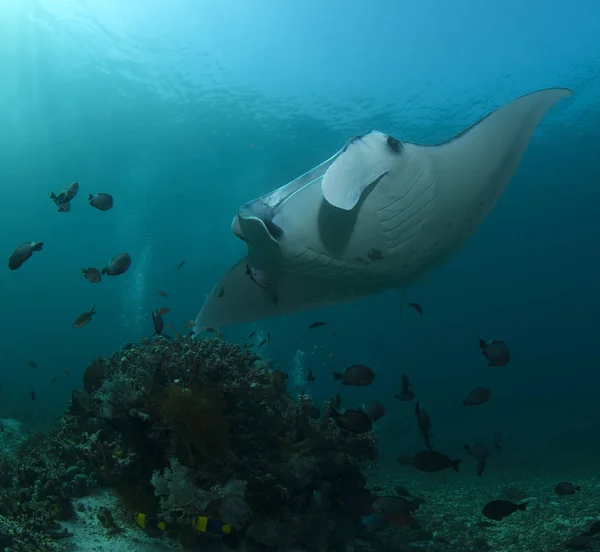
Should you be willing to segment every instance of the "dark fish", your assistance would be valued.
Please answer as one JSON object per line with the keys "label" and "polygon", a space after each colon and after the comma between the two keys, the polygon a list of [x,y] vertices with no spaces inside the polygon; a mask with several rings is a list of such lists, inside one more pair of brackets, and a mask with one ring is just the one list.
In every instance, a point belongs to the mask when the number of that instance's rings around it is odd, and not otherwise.
{"label": "dark fish", "polygon": [[378,531],[386,528],[389,524],[387,517],[383,514],[379,513],[375,513],[370,515],[361,517],[361,522],[364,527],[372,531]]}
{"label": "dark fish", "polygon": [[153,311],[152,313],[152,317],[154,329],[154,333],[158,335],[162,335],[162,332],[164,328],[164,321],[161,314]]}
{"label": "dark fish", "polygon": [[409,307],[411,307],[415,309],[419,314],[419,315],[423,315],[423,310],[420,304],[418,303],[416,303],[412,302],[414,303],[409,303]]}
{"label": "dark fish", "polygon": [[319,419],[321,415],[320,411],[318,408],[311,404],[304,404],[302,407],[303,411],[310,417],[313,419]]}
{"label": "dark fish", "polygon": [[[413,498],[413,495],[404,487],[399,485],[395,485],[393,488],[394,492],[395,492],[400,496],[407,498]],[[412,457],[410,457],[410,462],[408,463],[412,463]]]}
{"label": "dark fish", "polygon": [[263,345],[267,343],[268,340],[266,338],[262,340],[261,340],[259,344],[258,343],[258,348],[262,347]]}
{"label": "dark fish", "polygon": [[163,534],[166,529],[166,525],[164,521],[161,521],[156,518],[148,516],[139,512],[136,516],[136,522],[146,533],[146,534],[152,538],[156,538]]}
{"label": "dark fish", "polygon": [[252,338],[257,333],[254,331],[252,331],[248,336],[246,339],[248,340]]}
{"label": "dark fish", "polygon": [[222,285],[219,291],[218,296],[220,298],[222,298],[224,295],[224,288]]}
{"label": "dark fish", "polygon": [[73,324],[74,329],[75,328],[79,328],[84,326],[91,321],[92,317],[96,312],[95,309],[95,305],[90,311],[80,314],[76,319]]}
{"label": "dark fish", "polygon": [[55,383],[58,377],[58,375],[56,375],[52,378],[51,382],[52,384]]}
{"label": "dark fish", "polygon": [[[262,289],[267,290],[272,287],[272,283],[270,282],[268,274],[264,271],[260,269],[252,268],[246,265],[246,273],[255,284]],[[274,294],[274,303],[276,297]]]}
{"label": "dark fish", "polygon": [[413,458],[413,466],[420,471],[429,472],[436,472],[451,468],[457,471],[459,470],[459,466],[462,459],[457,459],[453,460],[441,453],[430,450],[424,450],[417,453]]}
{"label": "dark fish", "polygon": [[599,533],[600,533],[600,521],[597,521],[592,524],[588,530],[583,533],[582,534],[582,535],[587,536],[594,536]]}
{"label": "dark fish", "polygon": [[372,369],[364,365],[354,365],[347,368],[344,373],[334,372],[333,374],[334,380],[342,380],[342,385],[359,386],[369,386],[375,379],[375,374]]}
{"label": "dark fish", "polygon": [[21,267],[25,261],[26,261],[31,257],[34,252],[41,251],[43,246],[43,242],[25,242],[16,248],[9,258],[8,263],[9,270],[15,270]]}
{"label": "dark fish", "polygon": [[267,334],[267,341],[270,342],[271,336],[269,331]]}
{"label": "dark fish", "polygon": [[506,500],[494,500],[485,505],[482,510],[482,515],[493,520],[499,521],[515,512],[519,510],[526,510],[527,503],[516,504],[516,503]]}
{"label": "dark fish", "polygon": [[385,415],[386,411],[384,405],[377,401],[372,401],[365,403],[361,406],[361,410],[366,414],[371,417],[372,421],[377,421]]}
{"label": "dark fish", "polygon": [[430,441],[431,437],[431,423],[430,418],[426,411],[421,408],[419,403],[417,402],[415,406],[415,413],[417,417],[417,422],[425,441],[426,446],[431,450],[433,448]]}
{"label": "dark fish", "polygon": [[477,474],[478,476],[482,476],[486,466],[486,462],[483,460],[481,461],[479,461],[477,465]]}
{"label": "dark fish", "polygon": [[500,449],[501,449],[501,434],[499,433],[495,433],[494,436],[494,444],[495,448]]}
{"label": "dark fish", "polygon": [[481,462],[486,460],[489,456],[489,452],[486,446],[481,444],[465,444],[464,448],[472,457]]}
{"label": "dark fish", "polygon": [[307,376],[306,381],[311,382],[315,382],[316,380],[316,379],[313,374],[312,369],[311,370],[309,367]]}
{"label": "dark fish", "polygon": [[166,315],[167,314],[171,311],[171,309],[167,307],[163,307],[156,310],[156,312],[162,316]]}
{"label": "dark fish", "polygon": [[487,388],[483,387],[477,387],[468,394],[467,398],[463,399],[463,406],[471,406],[480,405],[486,403],[489,399],[491,395],[491,391]]}
{"label": "dark fish", "polygon": [[88,197],[89,204],[99,210],[104,211],[110,210],[113,206],[113,198],[110,194],[106,193],[98,193],[94,195],[90,193]]}
{"label": "dark fish", "polygon": [[31,401],[35,401],[36,399],[36,395],[34,391],[32,390],[30,390],[30,397]]}
{"label": "dark fish", "polygon": [[403,373],[402,378],[402,389],[400,394],[396,394],[395,397],[396,399],[404,401],[410,401],[414,399],[415,395],[413,391],[409,389],[410,385],[409,379],[407,375]]}
{"label": "dark fish", "polygon": [[31,368],[37,368],[38,366],[38,364],[34,361],[28,361],[28,366]]}
{"label": "dark fish", "polygon": [[374,511],[388,515],[393,515],[413,511],[416,506],[404,498],[397,496],[384,496],[376,499],[373,505]]}
{"label": "dark fish", "polygon": [[327,323],[325,322],[318,321],[311,323],[308,327],[308,329],[312,329],[323,326]]}
{"label": "dark fish", "polygon": [[332,401],[332,404],[335,409],[339,409],[342,403],[342,399],[340,393],[338,392]]}
{"label": "dark fish", "polygon": [[554,491],[556,495],[563,496],[576,494],[574,493],[582,488],[580,486],[576,486],[569,482],[561,482],[556,485]]}
{"label": "dark fish", "polygon": [[131,264],[131,258],[129,254],[125,253],[121,253],[112,258],[109,262],[108,265],[101,270],[101,273],[111,276],[120,275],[126,272],[129,268]]}
{"label": "dark fish", "polygon": [[63,189],[57,196],[53,191],[50,195],[50,199],[58,203],[62,203],[69,202],[75,197],[78,192],[79,188],[78,182],[74,181]]}
{"label": "dark fish", "polygon": [[49,197],[54,202],[57,207],[59,212],[70,212],[70,202],[76,195],[79,189],[79,186],[77,182],[73,182],[67,186],[64,190],[57,195],[53,191]]}
{"label": "dark fish", "polygon": [[157,293],[163,297],[167,298],[166,297],[168,296],[167,293],[161,290],[157,290]]}
{"label": "dark fish", "polygon": [[178,265],[176,269],[176,270],[180,270],[184,265],[185,264],[185,260],[182,260]]}
{"label": "dark fish", "polygon": [[204,331],[205,331],[209,333],[219,333],[219,329],[218,328],[210,327],[206,327]]}
{"label": "dark fish", "polygon": [[277,370],[273,372],[272,371],[271,376],[272,382],[274,386],[274,387],[278,388],[283,386],[285,382],[286,379],[288,379],[288,374],[281,371],[281,370]]}
{"label": "dark fish", "polygon": [[360,410],[352,410],[348,409],[341,413],[336,410],[331,411],[331,415],[334,419],[336,424],[340,427],[354,433],[359,434],[366,433],[372,429],[372,421],[370,417]]}
{"label": "dark fish", "polygon": [[502,341],[489,341],[486,343],[483,339],[479,339],[479,344],[482,350],[482,354],[490,361],[488,366],[504,366],[510,361],[510,354],[506,344]]}
{"label": "dark fish", "polygon": [[100,388],[105,377],[106,365],[100,359],[96,359],[89,364],[86,369],[83,376],[83,382],[85,391],[90,394]]}
{"label": "dark fish", "polygon": [[82,272],[84,276],[89,282],[94,283],[99,283],[101,280],[101,271],[95,268],[83,268]]}

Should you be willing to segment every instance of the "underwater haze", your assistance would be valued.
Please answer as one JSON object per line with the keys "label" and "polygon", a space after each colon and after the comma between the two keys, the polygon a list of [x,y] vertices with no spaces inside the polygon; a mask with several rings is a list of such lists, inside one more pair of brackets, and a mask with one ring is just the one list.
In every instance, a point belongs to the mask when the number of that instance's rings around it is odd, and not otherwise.
{"label": "underwater haze", "polygon": [[[6,258],[24,241],[43,241],[45,246],[18,270],[0,272],[0,299],[2,306],[0,415],[45,430],[66,407],[89,362],[153,332],[151,312],[163,306],[172,310],[164,319],[182,334],[224,272],[245,254],[245,244],[231,233],[231,222],[240,205],[282,186],[331,156],[352,137],[375,129],[407,141],[428,144],[444,142],[517,96],[548,87],[568,87],[575,93],[552,108],[539,125],[508,188],[476,234],[458,254],[416,285],[352,303],[223,329],[226,339],[240,344],[253,329],[271,337],[257,352],[290,373],[290,385],[306,386],[320,403],[341,389],[330,374],[357,363],[372,366],[378,377],[369,389],[344,389],[344,405],[351,409],[370,399],[384,402],[388,414],[379,422],[382,465],[422,445],[412,406],[394,400],[403,373],[409,374],[420,403],[431,416],[435,445],[452,456],[461,455],[464,443],[502,433],[503,455],[487,470],[571,470],[600,463],[598,392],[600,385],[598,346],[600,205],[600,4],[593,0],[573,2],[500,0],[350,1],[202,0],[3,0],[0,4],[0,181],[3,192],[1,248]],[[93,285],[80,274],[83,267],[101,268],[122,251],[132,256],[129,272]],[[479,347],[479,338],[504,340],[510,347],[511,363],[502,367],[488,367]],[[81,187],[69,213],[60,213],[49,197],[75,180]],[[462,399],[477,385],[492,388],[492,400],[476,410],[462,407]],[[104,213],[87,205],[88,193],[113,194],[114,208]],[[74,318],[96,305],[97,312],[87,326],[73,328]],[[306,384],[304,374],[310,366],[317,382]],[[306,330],[313,321],[327,321],[324,327]],[[418,301],[423,316],[406,305]]]}

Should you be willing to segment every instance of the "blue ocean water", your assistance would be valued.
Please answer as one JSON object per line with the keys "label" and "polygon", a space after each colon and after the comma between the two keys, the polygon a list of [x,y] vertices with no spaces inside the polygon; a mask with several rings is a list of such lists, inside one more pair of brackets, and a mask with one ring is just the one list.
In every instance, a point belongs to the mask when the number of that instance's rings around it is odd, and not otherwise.
{"label": "blue ocean water", "polygon": [[[0,417],[13,417],[43,429],[67,406],[72,389],[81,387],[81,375],[91,360],[152,332],[151,310],[169,306],[168,322],[183,332],[183,322],[194,318],[220,275],[244,253],[244,244],[230,232],[231,221],[240,205],[288,182],[333,154],[351,137],[376,128],[405,140],[431,144],[446,140],[507,101],[542,87],[567,86],[575,95],[554,107],[538,128],[511,184],[476,235],[458,255],[409,290],[406,299],[423,305],[423,318],[402,306],[400,290],[358,302],[225,330],[227,337],[239,341],[254,328],[273,336],[261,352],[291,372],[312,367],[318,381],[309,389],[319,401],[337,392],[330,372],[361,361],[377,370],[377,382],[367,390],[343,390],[347,407],[373,398],[385,401],[389,414],[379,423],[384,461],[421,444],[412,409],[391,399],[403,372],[410,374],[420,400],[432,418],[436,445],[451,454],[462,451],[462,443],[502,433],[506,450],[501,466],[537,468],[549,458],[564,466],[597,461],[600,451],[593,437],[598,431],[597,314],[600,310],[597,207],[600,197],[599,39],[600,6],[592,0],[574,3],[501,1],[331,2],[158,1],[4,0],[0,5],[0,179],[4,197],[0,246],[6,257],[23,241],[44,241],[44,249],[17,271],[0,272],[0,300],[2,305]],[[129,273],[93,286],[81,276],[82,267],[101,266],[124,250],[134,259]],[[488,368],[477,345],[480,338],[505,340],[511,347],[512,364],[500,369]],[[493,400],[475,416],[460,404],[467,391],[480,384],[493,388]],[[70,213],[58,213],[48,197],[76,179],[82,187]],[[111,192],[116,208],[103,214],[86,205],[87,193]],[[96,304],[98,314],[85,328],[73,329],[74,318]],[[326,330],[306,331],[313,320],[327,320]]]}

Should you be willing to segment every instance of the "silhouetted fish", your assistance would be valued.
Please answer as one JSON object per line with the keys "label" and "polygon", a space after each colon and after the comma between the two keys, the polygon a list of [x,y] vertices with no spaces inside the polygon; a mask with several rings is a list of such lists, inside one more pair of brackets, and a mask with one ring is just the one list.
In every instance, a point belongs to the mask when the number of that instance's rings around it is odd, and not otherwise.
{"label": "silhouetted fish", "polygon": [[515,512],[519,510],[526,510],[527,503],[516,504],[513,502],[506,500],[494,500],[485,505],[482,511],[482,515],[493,520],[499,521]]}
{"label": "silhouetted fish", "polygon": [[483,339],[479,339],[479,344],[482,350],[482,354],[490,361],[488,366],[504,366],[510,361],[510,355],[507,345],[502,341],[489,341],[486,343]]}
{"label": "silhouetted fish", "polygon": [[419,315],[423,315],[423,310],[420,304],[418,303],[412,302],[414,303],[409,303],[409,307],[411,307],[415,309],[419,314]]}

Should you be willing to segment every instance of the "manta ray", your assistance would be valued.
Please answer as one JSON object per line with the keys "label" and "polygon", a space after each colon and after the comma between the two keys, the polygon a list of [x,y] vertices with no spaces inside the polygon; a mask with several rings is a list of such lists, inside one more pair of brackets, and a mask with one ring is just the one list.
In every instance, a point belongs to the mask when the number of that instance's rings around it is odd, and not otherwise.
{"label": "manta ray", "polygon": [[550,88],[524,95],[502,106],[446,142],[435,145],[409,143],[378,131],[353,138],[339,151],[318,166],[276,190],[241,206],[232,223],[232,232],[247,244],[247,254],[225,274],[213,289],[196,319],[196,334],[208,327],[223,327],[341,303],[419,282],[431,271],[457,252],[480,226],[510,181],[536,128],[548,110],[561,99],[573,94],[567,88]]}

